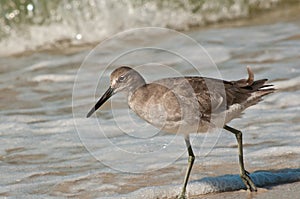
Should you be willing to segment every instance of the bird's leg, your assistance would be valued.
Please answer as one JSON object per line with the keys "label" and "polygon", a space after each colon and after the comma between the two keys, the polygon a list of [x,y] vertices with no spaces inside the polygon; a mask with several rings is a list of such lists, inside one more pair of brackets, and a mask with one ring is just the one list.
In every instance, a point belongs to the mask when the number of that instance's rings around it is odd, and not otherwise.
{"label": "bird's leg", "polygon": [[192,147],[190,143],[189,135],[186,135],[185,137],[185,141],[189,156],[188,161],[188,165],[185,176],[183,186],[182,191],[179,197],[177,198],[181,199],[185,199],[186,198],[185,193],[186,195],[186,188],[188,181],[192,168],[195,158],[192,148]]}
{"label": "bird's leg", "polygon": [[240,175],[240,176],[242,180],[246,186],[251,192],[253,191],[257,191],[257,189],[255,185],[251,179],[249,175],[249,172],[246,171],[244,167],[243,154],[243,149],[242,136],[242,132],[229,126],[225,125],[224,128],[225,130],[229,131],[234,134],[235,134],[237,141],[238,145],[239,157]]}

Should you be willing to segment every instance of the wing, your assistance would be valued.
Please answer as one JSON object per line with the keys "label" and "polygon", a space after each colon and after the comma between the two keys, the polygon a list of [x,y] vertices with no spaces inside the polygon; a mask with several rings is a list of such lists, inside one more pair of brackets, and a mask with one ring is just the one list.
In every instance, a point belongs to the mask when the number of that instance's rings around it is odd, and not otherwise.
{"label": "wing", "polygon": [[154,82],[155,84],[159,84],[166,87],[174,93],[175,93],[180,102],[182,107],[190,107],[186,109],[199,117],[200,114],[202,120],[203,119],[209,121],[212,112],[219,112],[225,108],[222,109],[222,105],[226,104],[226,95],[223,82],[222,80],[200,77],[180,77],[174,78],[162,79]]}

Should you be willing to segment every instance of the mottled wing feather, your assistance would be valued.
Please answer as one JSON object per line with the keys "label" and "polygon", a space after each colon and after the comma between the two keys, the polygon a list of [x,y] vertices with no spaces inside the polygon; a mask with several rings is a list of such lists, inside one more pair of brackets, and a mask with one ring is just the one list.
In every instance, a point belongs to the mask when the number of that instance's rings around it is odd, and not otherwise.
{"label": "mottled wing feather", "polygon": [[[255,103],[249,103],[249,107],[250,106],[260,101],[261,97],[274,91],[274,89],[269,87],[273,85],[264,85],[267,79],[263,79],[254,81],[254,77],[252,71],[248,68],[249,75],[248,79],[242,79],[235,81],[228,81],[211,78],[201,77],[183,77],[163,79],[154,82],[166,86],[174,92],[178,91],[179,94],[188,96],[190,94],[181,91],[184,90],[189,93],[195,96],[199,104],[199,111],[201,114],[201,119],[209,121],[212,113],[220,113],[229,109],[232,105],[237,104],[242,104],[247,103],[247,100],[251,97],[254,92],[261,92],[257,95]],[[181,85],[188,80],[190,86],[193,90],[192,93],[190,88],[189,90],[187,85]],[[248,107],[247,105],[244,107]]]}
{"label": "mottled wing feather", "polygon": [[[226,96],[224,88],[224,85],[222,80],[208,78],[198,77],[180,77],[174,78],[162,79],[154,82],[155,84],[159,84],[167,87],[175,93],[178,97],[196,99],[198,104],[197,105],[197,110],[201,116],[201,119],[208,121],[210,120],[210,116],[212,111],[216,111],[217,112],[225,109],[226,108],[221,109],[222,105],[226,104]],[[193,98],[190,97],[193,95]],[[222,106],[225,107],[227,106]]]}

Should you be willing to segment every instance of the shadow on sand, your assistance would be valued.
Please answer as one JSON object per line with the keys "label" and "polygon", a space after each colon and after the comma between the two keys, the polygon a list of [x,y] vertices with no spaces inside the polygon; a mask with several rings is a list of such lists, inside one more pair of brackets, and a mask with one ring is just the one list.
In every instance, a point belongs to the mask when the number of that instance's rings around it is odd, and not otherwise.
{"label": "shadow on sand", "polygon": [[[227,175],[215,177],[206,177],[199,180],[192,181],[190,184],[190,194],[194,195],[211,193],[216,192],[233,191],[242,189],[246,189],[246,188],[241,179],[239,175]],[[257,187],[265,188],[269,188],[273,186],[282,184],[295,182],[300,180],[300,168],[296,169],[291,169],[269,170],[270,171],[264,170],[256,171],[250,174],[250,176]]]}
{"label": "shadow on sand", "polygon": [[[211,193],[234,191],[246,188],[238,174],[233,175],[226,175],[214,177],[207,177],[197,180],[191,181],[188,185],[187,191],[189,196],[201,195]],[[269,189],[273,186],[300,181],[300,168],[296,169],[292,169],[268,170],[262,170],[251,173],[250,176],[258,188],[265,188]],[[122,198],[174,198],[180,193],[182,185],[167,185],[169,186],[151,187],[144,188],[138,190],[122,196]]]}

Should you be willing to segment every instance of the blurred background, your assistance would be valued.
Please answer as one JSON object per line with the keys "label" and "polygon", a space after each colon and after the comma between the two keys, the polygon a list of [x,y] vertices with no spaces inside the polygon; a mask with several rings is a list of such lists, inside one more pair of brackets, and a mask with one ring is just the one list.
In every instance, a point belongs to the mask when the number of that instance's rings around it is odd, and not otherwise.
{"label": "blurred background", "polygon": [[[300,0],[294,0],[163,0],[146,1],[142,0],[85,0],[0,0],[0,168],[1,172],[0,197],[45,198],[73,197],[78,198],[155,198],[159,197],[172,198],[179,192],[186,167],[187,158],[184,142],[181,136],[154,134],[151,128],[128,111],[125,97],[120,95],[113,97],[114,107],[109,101],[97,114],[97,118],[85,119],[86,113],[108,86],[110,72],[120,64],[140,66],[146,79],[151,81],[159,78],[179,75],[199,75],[187,60],[166,51],[152,49],[136,51],[119,58],[123,51],[140,46],[157,46],[166,49],[185,53],[199,64],[197,68],[201,75],[234,80],[246,77],[246,66],[250,64],[256,79],[267,78],[279,91],[269,96],[261,103],[248,109],[242,119],[236,119],[230,124],[244,132],[244,150],[247,171],[267,170],[271,174],[254,179],[264,187],[281,184],[254,196],[258,198],[299,198],[300,159]],[[208,177],[216,177],[227,174],[238,174],[236,140],[230,133],[216,132],[210,134],[193,135],[193,147],[197,157],[191,178],[191,182]],[[166,34],[147,32],[118,35],[115,40],[107,39],[122,31],[149,26],[169,28],[183,33],[199,43],[204,49],[199,54],[199,46],[190,43],[175,34]],[[194,195],[207,193],[207,189],[219,192],[228,190],[230,178],[224,177],[220,189],[213,187],[206,188],[197,184],[188,188]],[[243,192],[225,192],[222,196],[229,198],[250,198]],[[125,156],[119,151],[126,151],[141,156]],[[238,189],[243,188],[241,183],[231,182]],[[133,118],[134,126],[129,122],[128,115]],[[217,193],[210,198],[219,198]],[[151,152],[160,152],[154,156]],[[111,63],[111,68],[104,69]]]}
{"label": "blurred background", "polygon": [[280,10],[286,13],[283,15],[289,14],[291,8],[298,6],[299,0],[225,0],[221,1],[215,0],[188,0],[184,1],[176,0],[155,0],[151,1],[137,0],[108,1],[102,0],[89,0],[85,1],[73,0],[2,0],[0,6],[0,55],[7,55],[31,51],[58,48],[64,48],[76,45],[83,45],[90,44],[94,45],[98,42],[120,31],[131,28],[152,26],[169,28],[182,31],[190,30],[191,28],[204,27],[208,25],[217,23],[243,19],[260,18],[259,21],[272,21],[273,17],[262,17],[260,14],[276,10]]}

